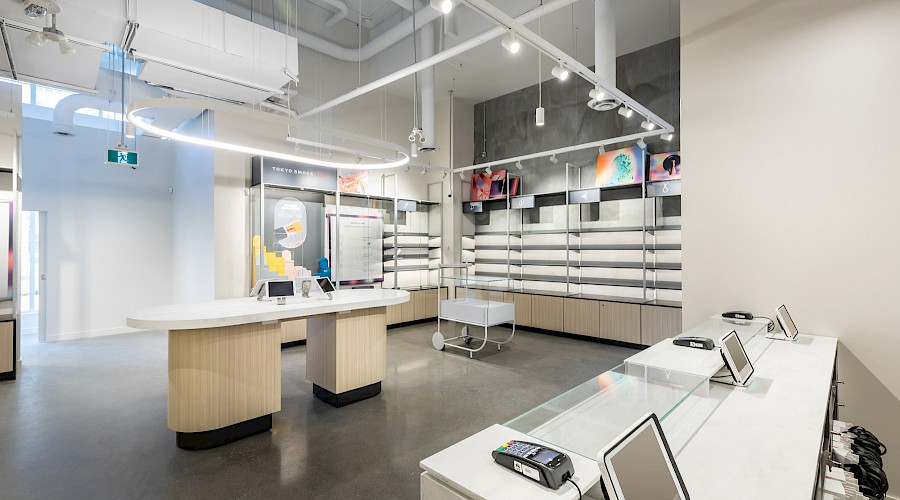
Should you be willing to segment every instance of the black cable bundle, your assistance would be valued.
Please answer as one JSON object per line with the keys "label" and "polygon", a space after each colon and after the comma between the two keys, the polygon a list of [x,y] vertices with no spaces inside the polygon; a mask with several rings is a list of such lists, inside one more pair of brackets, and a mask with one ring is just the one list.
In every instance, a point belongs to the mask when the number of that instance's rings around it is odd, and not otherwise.
{"label": "black cable bundle", "polygon": [[887,452],[886,446],[882,443],[869,431],[859,426],[853,426],[848,431],[856,436],[850,450],[859,457],[859,463],[846,466],[847,470],[853,473],[859,483],[860,492],[868,497],[883,500],[889,488],[887,477],[883,470],[883,462],[881,457]]}

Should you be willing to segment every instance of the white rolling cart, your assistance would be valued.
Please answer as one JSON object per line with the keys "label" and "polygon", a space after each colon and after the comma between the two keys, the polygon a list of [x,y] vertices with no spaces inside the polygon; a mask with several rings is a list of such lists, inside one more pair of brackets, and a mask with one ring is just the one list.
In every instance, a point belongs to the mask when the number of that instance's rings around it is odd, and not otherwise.
{"label": "white rolling cart", "polygon": [[[474,353],[483,349],[488,342],[496,343],[498,352],[502,345],[511,341],[515,333],[515,307],[513,303],[506,303],[501,300],[491,300],[491,296],[501,295],[510,290],[513,280],[509,278],[485,277],[469,276],[469,268],[472,264],[449,264],[440,266],[439,276],[440,286],[448,285],[452,288],[462,287],[462,296],[457,295],[455,299],[443,300],[438,296],[438,308],[437,329],[432,338],[434,349],[443,350],[447,347],[468,351],[471,360]],[[502,341],[488,339],[488,328],[505,323],[512,323],[512,330],[508,338]],[[445,338],[441,332],[441,319],[465,324],[458,337]],[[469,326],[482,327],[484,332],[484,337],[475,337],[469,333]],[[469,347],[473,339],[482,341],[481,345],[476,348]],[[461,339],[465,345],[449,343]]]}

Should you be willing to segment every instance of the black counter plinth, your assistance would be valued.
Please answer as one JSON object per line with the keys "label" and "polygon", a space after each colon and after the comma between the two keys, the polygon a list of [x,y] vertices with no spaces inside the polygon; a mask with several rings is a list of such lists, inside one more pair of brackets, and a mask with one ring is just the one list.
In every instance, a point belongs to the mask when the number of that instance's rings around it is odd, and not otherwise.
{"label": "black counter plinth", "polygon": [[327,403],[335,407],[341,407],[366,399],[376,396],[381,392],[381,381],[373,384],[365,386],[338,394],[332,392],[315,384],[313,387],[313,392],[314,396]]}
{"label": "black counter plinth", "polygon": [[268,431],[272,428],[272,414],[262,416],[218,429],[207,431],[189,433],[181,432],[176,432],[176,443],[179,448],[190,450],[202,450],[221,446],[257,434]]}

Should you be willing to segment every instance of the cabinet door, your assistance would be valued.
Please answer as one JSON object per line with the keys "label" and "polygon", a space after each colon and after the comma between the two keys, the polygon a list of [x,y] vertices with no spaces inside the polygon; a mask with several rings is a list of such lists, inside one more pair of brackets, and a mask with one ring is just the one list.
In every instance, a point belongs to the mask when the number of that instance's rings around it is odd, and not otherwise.
{"label": "cabinet door", "polygon": [[281,331],[282,337],[281,342],[283,343],[294,342],[307,339],[306,319],[298,319],[294,320],[287,320],[281,321]]}
{"label": "cabinet door", "polygon": [[528,294],[514,293],[513,296],[513,301],[515,308],[515,318],[517,326],[532,326],[532,316],[531,312],[532,308],[532,296]]}
{"label": "cabinet door", "polygon": [[410,292],[410,301],[400,304],[400,322],[410,322],[416,320],[415,313],[415,304],[418,297],[420,291],[414,290]]}
{"label": "cabinet door", "polygon": [[592,300],[565,298],[564,332],[598,338],[600,334],[600,326],[599,322],[600,310],[600,301]]}
{"label": "cabinet door", "polygon": [[399,303],[395,305],[391,305],[386,307],[386,323],[389,325],[397,324],[402,322],[401,316],[402,316],[401,309],[402,311],[402,307]]}
{"label": "cabinet door", "polygon": [[652,345],[668,338],[678,335],[682,331],[681,327],[682,319],[682,310],[679,308],[655,306],[641,306],[641,344],[648,345]]}
{"label": "cabinet door", "polygon": [[564,298],[560,297],[532,295],[532,318],[531,322],[533,327],[557,331],[563,331]]}
{"label": "cabinet door", "polygon": [[610,302],[600,302],[600,329],[599,334],[600,338],[637,344],[641,344],[641,306],[638,304],[630,304]]}
{"label": "cabinet door", "polygon": [[423,319],[433,318],[437,317],[438,309],[437,299],[438,295],[438,289],[430,289],[420,292],[421,299],[417,303],[417,307],[421,308],[417,310],[417,319]]}
{"label": "cabinet door", "polygon": [[14,323],[10,321],[0,323],[0,373],[5,373],[12,372],[15,363],[14,342],[15,331],[13,327]]}

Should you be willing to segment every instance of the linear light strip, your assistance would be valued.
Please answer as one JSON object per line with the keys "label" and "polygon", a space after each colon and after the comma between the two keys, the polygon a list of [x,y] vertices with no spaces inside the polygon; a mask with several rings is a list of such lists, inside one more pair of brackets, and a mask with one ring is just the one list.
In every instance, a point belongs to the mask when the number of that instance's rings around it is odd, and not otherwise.
{"label": "linear light strip", "polygon": [[347,163],[323,160],[290,154],[234,143],[203,138],[180,133],[155,126],[138,117],[137,113],[143,110],[157,108],[193,108],[204,109],[222,112],[238,112],[250,118],[265,119],[272,122],[264,113],[235,106],[211,101],[204,101],[193,99],[182,99],[165,98],[161,99],[145,99],[131,104],[125,118],[136,127],[146,132],[180,142],[247,154],[304,163],[328,168],[341,169],[361,169],[378,170],[395,168],[403,166],[409,163],[409,157],[400,149],[395,152],[401,157],[391,162],[371,164]]}

